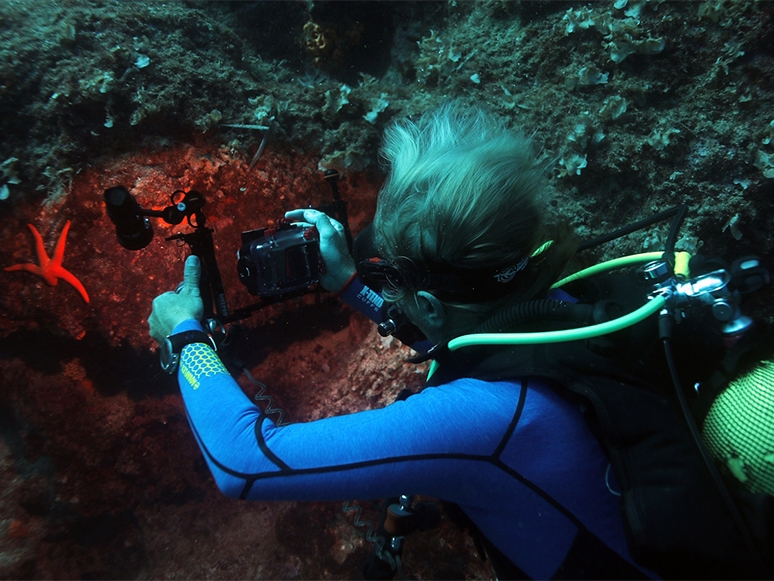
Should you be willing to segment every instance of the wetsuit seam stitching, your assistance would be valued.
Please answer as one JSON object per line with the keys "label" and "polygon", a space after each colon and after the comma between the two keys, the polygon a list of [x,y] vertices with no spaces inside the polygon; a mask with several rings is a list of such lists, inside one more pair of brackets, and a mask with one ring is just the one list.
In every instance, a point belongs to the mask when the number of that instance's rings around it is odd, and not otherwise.
{"label": "wetsuit seam stitching", "polygon": [[274,452],[270,450],[263,437],[262,430],[263,421],[268,418],[265,413],[261,413],[256,420],[254,429],[257,443],[264,456],[278,467],[283,472],[291,471],[292,469],[279,458]]}

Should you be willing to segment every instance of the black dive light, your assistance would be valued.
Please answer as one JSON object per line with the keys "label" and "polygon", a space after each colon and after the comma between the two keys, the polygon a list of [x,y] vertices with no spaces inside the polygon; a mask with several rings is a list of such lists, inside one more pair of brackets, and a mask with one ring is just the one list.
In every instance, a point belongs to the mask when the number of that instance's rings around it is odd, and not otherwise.
{"label": "black dive light", "polygon": [[152,241],[154,233],[148,217],[156,217],[161,218],[169,224],[177,225],[187,218],[191,225],[191,217],[195,217],[197,224],[204,221],[201,211],[206,202],[202,194],[194,190],[187,192],[180,190],[175,191],[171,197],[171,205],[160,211],[147,210],[143,209],[132,194],[123,186],[115,186],[105,190],[104,197],[108,215],[115,226],[119,243],[125,248],[132,250],[139,250],[145,247]]}
{"label": "black dive light", "polygon": [[104,191],[104,198],[108,215],[115,226],[118,240],[123,247],[129,250],[139,250],[147,246],[152,241],[154,234],[153,229],[146,215],[142,215],[143,210],[137,201],[124,186],[115,186]]}
{"label": "black dive light", "polygon": [[214,243],[212,237],[213,229],[205,227],[206,219],[202,211],[206,201],[202,193],[194,190],[187,192],[180,190],[173,192],[170,197],[171,204],[160,211],[143,209],[126,187],[119,185],[107,189],[104,193],[107,213],[116,228],[118,241],[124,248],[135,251],[143,249],[151,243],[154,233],[148,217],[162,218],[168,224],[176,225],[186,219],[194,231],[189,233],[180,233],[166,238],[167,241],[181,240],[189,246],[193,254],[199,257],[201,265],[200,291],[204,309],[204,318],[212,328],[249,316],[242,311],[238,313],[230,313],[225,298],[225,293],[215,255]]}

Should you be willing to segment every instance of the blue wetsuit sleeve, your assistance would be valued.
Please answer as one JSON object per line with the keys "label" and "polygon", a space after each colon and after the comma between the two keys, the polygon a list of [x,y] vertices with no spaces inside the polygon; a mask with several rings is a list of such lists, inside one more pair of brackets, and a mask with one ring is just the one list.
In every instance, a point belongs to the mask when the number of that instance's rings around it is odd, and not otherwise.
{"label": "blue wetsuit sleeve", "polygon": [[[336,500],[385,497],[399,493],[418,494],[448,498],[444,483],[454,480],[448,472],[463,467],[453,459],[455,453],[478,448],[475,441],[459,441],[459,431],[438,430],[436,414],[455,409],[457,403],[433,388],[419,395],[383,408],[309,422],[278,427],[244,394],[210,347],[202,343],[187,345],[182,351],[178,378],[189,421],[198,444],[220,490],[230,497],[257,499],[312,500]],[[191,320],[178,326],[174,333],[199,327]],[[488,455],[496,445],[495,441],[484,451]],[[439,458],[440,462],[427,462],[432,457]]]}

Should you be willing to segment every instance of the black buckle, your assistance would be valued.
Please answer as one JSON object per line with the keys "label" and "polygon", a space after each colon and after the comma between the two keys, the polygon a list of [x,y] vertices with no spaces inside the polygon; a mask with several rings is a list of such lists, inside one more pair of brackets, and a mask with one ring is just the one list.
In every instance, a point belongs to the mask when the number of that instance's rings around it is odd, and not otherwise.
{"label": "black buckle", "polygon": [[211,346],[217,352],[217,346],[213,338],[209,335],[201,331],[192,330],[179,333],[172,335],[168,335],[160,345],[160,364],[162,369],[169,374],[174,374],[179,365],[180,355],[184,346],[194,343],[203,343]]}

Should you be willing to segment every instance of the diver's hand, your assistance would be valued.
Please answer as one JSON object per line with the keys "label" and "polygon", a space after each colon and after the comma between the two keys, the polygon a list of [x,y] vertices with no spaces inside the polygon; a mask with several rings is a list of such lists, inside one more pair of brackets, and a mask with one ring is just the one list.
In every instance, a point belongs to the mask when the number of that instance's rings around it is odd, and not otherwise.
{"label": "diver's hand", "polygon": [[199,284],[201,269],[199,258],[192,254],[186,260],[184,270],[184,281],[178,290],[167,292],[155,298],[153,302],[152,312],[148,320],[151,337],[161,344],[179,323],[190,319],[201,320],[203,313],[203,303],[200,295]]}
{"label": "diver's hand", "polygon": [[355,263],[348,249],[343,226],[337,221],[328,217],[325,213],[312,209],[300,209],[287,212],[284,216],[288,219],[299,222],[304,222],[317,228],[320,239],[320,250],[326,269],[320,280],[322,286],[327,290],[335,293],[341,290],[355,272]]}

